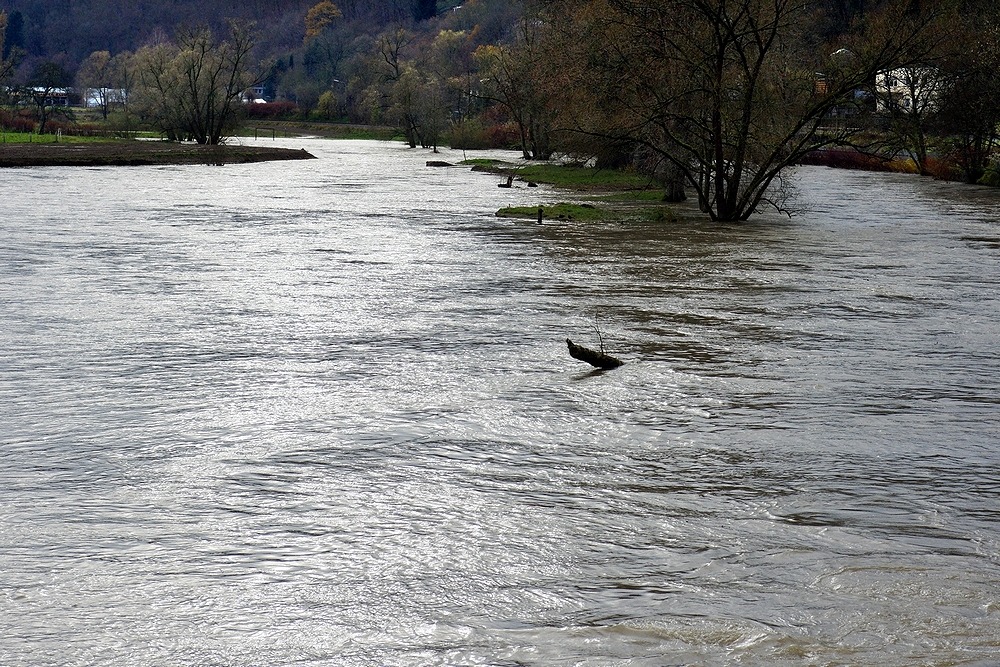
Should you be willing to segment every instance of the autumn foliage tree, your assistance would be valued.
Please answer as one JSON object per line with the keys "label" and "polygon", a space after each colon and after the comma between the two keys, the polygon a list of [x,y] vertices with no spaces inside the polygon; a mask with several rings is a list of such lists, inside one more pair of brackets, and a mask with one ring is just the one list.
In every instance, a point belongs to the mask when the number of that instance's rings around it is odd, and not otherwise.
{"label": "autumn foliage tree", "polygon": [[331,25],[338,19],[342,17],[342,12],[334,3],[329,0],[323,0],[308,10],[305,20],[305,40],[308,41],[319,36],[325,28]]}

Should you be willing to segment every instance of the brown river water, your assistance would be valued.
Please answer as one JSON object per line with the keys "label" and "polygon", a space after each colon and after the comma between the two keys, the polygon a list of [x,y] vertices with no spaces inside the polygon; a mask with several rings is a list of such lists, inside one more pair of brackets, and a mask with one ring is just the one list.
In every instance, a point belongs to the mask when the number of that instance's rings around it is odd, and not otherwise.
{"label": "brown river water", "polygon": [[[3,667],[203,665],[340,666],[999,665],[1000,650],[1000,191],[903,176],[802,168],[792,176],[802,210],[794,219],[765,215],[749,225],[721,226],[685,216],[676,225],[513,221],[494,217],[498,207],[571,198],[542,188],[496,188],[497,178],[460,168],[427,168],[426,159],[461,160],[459,151],[436,156],[388,143],[286,140],[319,156],[315,161],[222,167],[44,168],[0,171],[0,663]],[[567,356],[565,338],[596,348],[597,329],[625,367],[598,373]]]}

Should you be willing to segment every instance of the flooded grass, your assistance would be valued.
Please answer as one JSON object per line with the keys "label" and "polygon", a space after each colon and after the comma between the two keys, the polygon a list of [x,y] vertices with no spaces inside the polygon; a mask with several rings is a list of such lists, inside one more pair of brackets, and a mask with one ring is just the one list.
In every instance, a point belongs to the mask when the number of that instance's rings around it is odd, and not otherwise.
{"label": "flooded grass", "polygon": [[575,165],[553,164],[532,164],[521,166],[493,159],[470,159],[462,162],[466,165],[472,165],[474,170],[509,175],[529,184],[545,184],[569,191],[592,193],[591,203],[571,203],[541,204],[530,206],[507,207],[498,211],[496,216],[506,218],[537,219],[541,209],[542,220],[615,221],[671,222],[677,219],[672,207],[663,202],[663,189],[648,176],[629,171],[598,169]]}
{"label": "flooded grass", "polygon": [[543,212],[541,220],[559,220],[588,222],[593,221],[616,221],[673,222],[677,219],[673,209],[667,205],[630,207],[560,202],[556,204],[548,205],[509,207],[501,209],[496,213],[497,217],[523,219],[538,219],[539,211]]}
{"label": "flooded grass", "polygon": [[462,164],[471,165],[478,170],[511,175],[522,181],[546,184],[568,189],[591,191],[609,191],[658,189],[657,183],[648,176],[633,171],[600,169],[573,164],[545,163],[532,163],[520,165],[498,160],[482,159],[464,160]]}
{"label": "flooded grass", "polygon": [[532,206],[510,207],[499,210],[496,215],[505,218],[516,218],[537,219],[541,210],[543,220],[598,220],[606,218],[606,211],[589,204],[575,204],[562,202],[553,205],[543,206]]}

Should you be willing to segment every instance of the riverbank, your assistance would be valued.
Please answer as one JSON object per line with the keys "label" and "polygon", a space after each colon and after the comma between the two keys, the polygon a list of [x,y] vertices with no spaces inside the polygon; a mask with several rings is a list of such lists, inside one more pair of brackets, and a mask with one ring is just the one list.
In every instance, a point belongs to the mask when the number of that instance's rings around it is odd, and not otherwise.
{"label": "riverbank", "polygon": [[387,141],[403,138],[401,133],[396,127],[322,122],[266,120],[258,119],[248,119],[239,132],[239,136],[251,137],[263,139],[282,137],[290,137],[313,136],[332,139],[364,139]]}
{"label": "riverbank", "polygon": [[234,145],[212,146],[153,141],[104,141],[81,143],[0,143],[0,167],[67,166],[119,166],[251,163],[280,160],[314,159],[314,156],[303,150],[272,147]]}
{"label": "riverbank", "polygon": [[[833,147],[813,151],[799,160],[798,164],[810,166],[822,166],[839,169],[919,175],[919,169],[912,158],[905,156],[891,158],[850,148],[839,148]],[[955,162],[932,156],[927,159],[925,167],[927,176],[939,180],[996,187],[1000,187],[1000,167],[994,164],[973,184],[969,181]]]}

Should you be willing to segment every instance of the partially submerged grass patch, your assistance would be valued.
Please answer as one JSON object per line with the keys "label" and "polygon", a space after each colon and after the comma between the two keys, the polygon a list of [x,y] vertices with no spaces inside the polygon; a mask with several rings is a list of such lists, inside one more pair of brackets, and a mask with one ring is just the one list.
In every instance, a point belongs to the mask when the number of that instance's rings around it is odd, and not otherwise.
{"label": "partially submerged grass patch", "polygon": [[539,209],[542,213],[542,222],[555,220],[591,222],[598,221],[614,221],[669,222],[673,222],[677,219],[672,209],[665,205],[650,207],[629,207],[625,208],[584,203],[571,203],[561,202],[556,204],[546,205],[509,207],[501,209],[495,214],[499,217],[532,220],[538,220]]}
{"label": "partially submerged grass patch", "polygon": [[548,184],[557,187],[585,191],[609,191],[658,189],[657,184],[648,176],[629,171],[598,169],[579,166],[551,164],[531,164],[514,170],[515,176],[524,181]]}
{"label": "partially submerged grass patch", "polygon": [[642,190],[655,186],[654,182],[647,176],[628,171],[600,169],[579,166],[551,164],[530,164],[517,170],[517,176],[523,180],[549,184],[559,187],[581,190]]}
{"label": "partially submerged grass patch", "polygon": [[261,162],[271,160],[308,159],[314,157],[303,150],[265,146],[220,145],[214,146],[153,141],[117,141],[86,142],[14,143],[0,144],[0,167],[63,166],[126,166],[149,165],[208,164],[214,165]]}
{"label": "partially submerged grass patch", "polygon": [[474,170],[514,176],[523,182],[548,184],[558,188],[590,193],[591,203],[568,203],[504,208],[497,212],[498,217],[538,220],[539,209],[542,209],[542,220],[671,222],[677,219],[673,209],[663,202],[663,188],[649,176],[630,171],[598,169],[574,165],[543,163],[534,163],[520,166],[494,159],[464,160],[463,164],[472,165]]}
{"label": "partially submerged grass patch", "polygon": [[585,191],[659,190],[659,185],[647,175],[640,174],[634,171],[590,168],[576,164],[540,163],[517,164],[494,159],[469,159],[461,164],[470,165],[476,170],[514,176],[520,181],[549,184],[557,187]]}
{"label": "partially submerged grass patch", "polygon": [[494,168],[498,169],[505,165],[510,166],[514,166],[493,158],[470,158],[462,161],[461,164],[470,166],[490,169]]}
{"label": "partially submerged grass patch", "polygon": [[597,196],[595,200],[610,202],[619,202],[652,203],[663,202],[664,198],[664,193],[662,189],[650,189],[646,190],[630,190]]}
{"label": "partially submerged grass patch", "polygon": [[501,209],[496,213],[497,217],[512,218],[537,219],[541,209],[543,220],[582,220],[586,221],[599,220],[605,218],[605,212],[592,204],[577,204],[561,202],[556,204],[550,205],[510,207]]}

